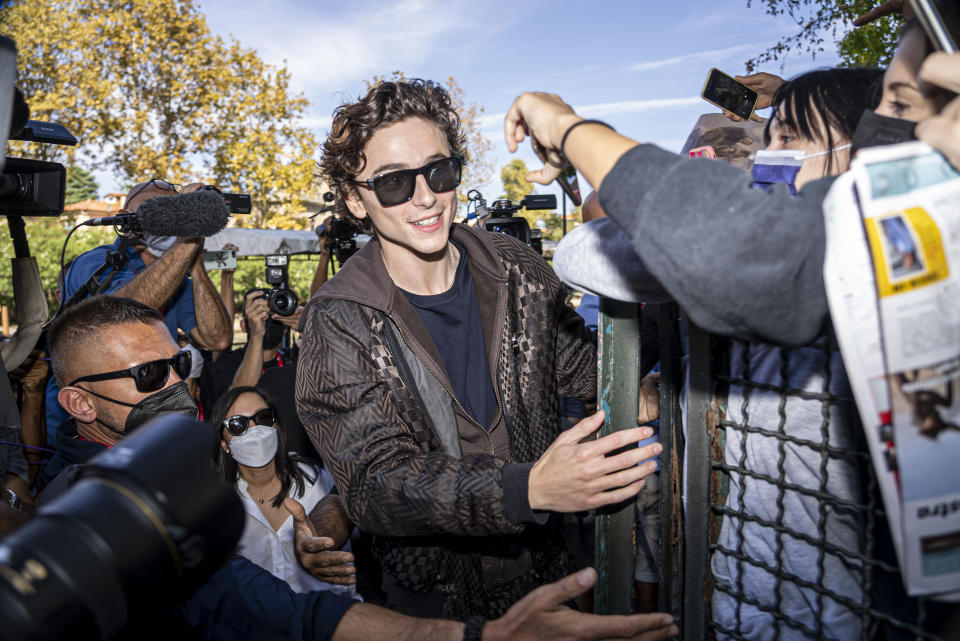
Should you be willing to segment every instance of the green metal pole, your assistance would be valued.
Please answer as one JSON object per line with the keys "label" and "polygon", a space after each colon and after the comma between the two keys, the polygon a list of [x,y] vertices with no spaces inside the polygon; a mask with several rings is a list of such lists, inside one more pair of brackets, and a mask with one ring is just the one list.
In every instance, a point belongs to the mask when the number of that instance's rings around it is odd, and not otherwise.
{"label": "green metal pole", "polygon": [[[600,325],[598,334],[599,382],[598,405],[607,414],[600,432],[605,435],[617,430],[635,427],[637,422],[640,358],[640,305],[602,299],[600,306]],[[596,537],[595,564],[599,575],[595,593],[595,612],[601,614],[629,614],[633,609],[634,529],[636,518],[636,502],[632,499],[599,514],[596,519]]]}

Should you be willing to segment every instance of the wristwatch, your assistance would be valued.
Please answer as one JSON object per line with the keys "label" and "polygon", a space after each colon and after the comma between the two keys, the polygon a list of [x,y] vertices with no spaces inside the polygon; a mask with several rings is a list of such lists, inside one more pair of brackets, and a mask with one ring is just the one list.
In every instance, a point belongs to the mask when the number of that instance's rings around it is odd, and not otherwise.
{"label": "wristwatch", "polygon": [[[9,504],[13,508],[19,511],[23,511],[23,504],[21,500],[14,491],[8,488],[3,488],[7,495],[3,496],[3,500]],[[476,638],[479,639],[479,636]]]}
{"label": "wristwatch", "polygon": [[483,617],[477,616],[471,616],[466,619],[464,628],[463,641],[481,641],[482,629],[486,621]]}

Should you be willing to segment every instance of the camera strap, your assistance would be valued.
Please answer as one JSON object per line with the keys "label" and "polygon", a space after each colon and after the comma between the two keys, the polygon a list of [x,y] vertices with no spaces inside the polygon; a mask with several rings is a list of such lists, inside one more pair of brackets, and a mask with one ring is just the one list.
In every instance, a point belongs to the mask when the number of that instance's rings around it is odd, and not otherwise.
{"label": "camera strap", "polygon": [[122,236],[118,248],[107,252],[104,262],[70,298],[63,306],[64,309],[79,302],[87,297],[102,294],[109,285],[113,278],[126,264],[129,258],[128,254],[129,248],[133,246],[137,236],[132,234]]}

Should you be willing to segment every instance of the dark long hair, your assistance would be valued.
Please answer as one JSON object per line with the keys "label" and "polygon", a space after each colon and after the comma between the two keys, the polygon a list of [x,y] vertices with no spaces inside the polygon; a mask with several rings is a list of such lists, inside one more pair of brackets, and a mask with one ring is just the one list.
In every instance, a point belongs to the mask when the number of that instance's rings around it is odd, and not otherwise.
{"label": "dark long hair", "polygon": [[[236,462],[230,454],[224,452],[221,443],[224,428],[222,424],[227,417],[230,408],[240,395],[247,393],[257,394],[269,408],[274,409],[277,419],[276,427],[278,434],[277,454],[274,459],[276,473],[281,482],[281,490],[272,500],[272,505],[278,508],[282,505],[283,499],[288,496],[291,484],[295,485],[298,495],[304,494],[306,476],[299,466],[300,462],[306,463],[316,469],[315,463],[286,449],[286,436],[276,404],[267,393],[255,387],[244,386],[231,388],[218,399],[211,411],[208,423],[213,427],[216,437],[214,441],[212,455],[215,468],[222,478],[234,485],[239,477],[239,469]],[[312,483],[316,481],[315,477],[307,479]]]}
{"label": "dark long hair", "polygon": [[[804,73],[784,83],[777,89],[773,99],[774,113],[779,122],[800,137],[823,143],[826,149],[833,149],[840,141],[835,141],[830,128],[836,129],[844,138],[844,142],[849,142],[864,111],[875,108],[879,103],[882,90],[883,71],[878,69],[850,68],[827,68]],[[764,134],[764,142],[769,146],[771,118],[768,122]],[[833,158],[832,153],[828,158],[826,171],[829,176],[833,171]]]}

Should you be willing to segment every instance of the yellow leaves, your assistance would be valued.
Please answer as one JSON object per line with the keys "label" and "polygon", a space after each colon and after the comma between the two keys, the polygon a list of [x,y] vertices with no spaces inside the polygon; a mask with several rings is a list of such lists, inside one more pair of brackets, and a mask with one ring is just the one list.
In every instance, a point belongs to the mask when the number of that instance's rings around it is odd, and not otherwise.
{"label": "yellow leaves", "polygon": [[[268,223],[274,215],[293,225],[300,198],[311,189],[315,138],[299,121],[309,105],[307,98],[289,91],[290,72],[263,63],[254,51],[242,47],[238,41],[212,35],[196,2],[189,0],[47,0],[43,2],[9,3],[0,9],[0,30],[18,41],[20,81],[35,119],[59,121],[81,140],[79,152],[91,165],[101,162],[129,184],[155,176],[183,182],[205,178],[233,191],[249,191],[258,207],[258,221]],[[67,160],[77,151],[44,145],[44,149],[27,151],[54,160]]]}

